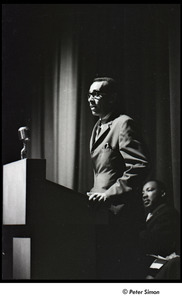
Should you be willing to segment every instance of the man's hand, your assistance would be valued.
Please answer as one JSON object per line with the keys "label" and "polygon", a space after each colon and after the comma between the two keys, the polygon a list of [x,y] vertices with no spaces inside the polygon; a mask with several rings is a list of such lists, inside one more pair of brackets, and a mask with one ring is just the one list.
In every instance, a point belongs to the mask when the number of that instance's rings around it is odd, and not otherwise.
{"label": "man's hand", "polygon": [[108,199],[107,198],[105,193],[99,193],[93,192],[95,193],[89,192],[87,192],[87,196],[89,196],[89,201],[100,202],[104,202]]}

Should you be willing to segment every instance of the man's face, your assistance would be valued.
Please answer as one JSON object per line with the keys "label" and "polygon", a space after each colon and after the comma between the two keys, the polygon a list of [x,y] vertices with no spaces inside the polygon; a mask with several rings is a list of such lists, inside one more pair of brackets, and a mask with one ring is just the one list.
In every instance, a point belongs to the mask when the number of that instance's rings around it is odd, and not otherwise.
{"label": "man's face", "polygon": [[90,86],[88,100],[91,110],[92,114],[95,116],[103,117],[107,114],[109,113],[109,108],[107,95],[103,92],[103,87],[105,83],[104,81],[100,82],[95,82]]}
{"label": "man's face", "polygon": [[143,186],[142,197],[145,208],[151,207],[159,201],[159,199],[161,199],[163,192],[164,191],[161,191],[157,183],[158,182],[153,181],[149,181]]}

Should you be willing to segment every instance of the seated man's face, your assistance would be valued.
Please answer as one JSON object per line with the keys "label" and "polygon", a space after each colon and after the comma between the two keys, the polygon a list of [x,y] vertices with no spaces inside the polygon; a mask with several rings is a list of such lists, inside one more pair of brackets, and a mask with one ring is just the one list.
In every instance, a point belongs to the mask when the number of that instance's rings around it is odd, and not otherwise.
{"label": "seated man's face", "polygon": [[158,182],[153,181],[149,181],[143,186],[142,197],[145,208],[147,208],[151,207],[155,204],[160,200],[162,196],[162,192],[159,187],[157,183]]}

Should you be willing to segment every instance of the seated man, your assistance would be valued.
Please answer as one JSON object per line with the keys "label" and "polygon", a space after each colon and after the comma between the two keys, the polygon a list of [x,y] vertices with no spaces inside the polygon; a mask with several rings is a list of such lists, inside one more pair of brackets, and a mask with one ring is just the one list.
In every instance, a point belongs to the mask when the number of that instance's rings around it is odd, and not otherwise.
{"label": "seated man", "polygon": [[[179,249],[180,241],[179,235],[180,225],[178,212],[169,204],[166,198],[166,191],[165,187],[163,183],[157,180],[151,180],[146,183],[143,187],[142,197],[145,210],[146,218],[146,228],[140,234],[141,241],[143,250],[145,257],[143,263],[144,268],[146,265],[146,271],[149,266],[151,266],[150,272],[154,278],[159,269],[152,269],[152,264],[156,256],[161,256],[165,258],[173,253],[179,253]],[[166,258],[161,266],[162,267],[164,263],[168,261]]]}

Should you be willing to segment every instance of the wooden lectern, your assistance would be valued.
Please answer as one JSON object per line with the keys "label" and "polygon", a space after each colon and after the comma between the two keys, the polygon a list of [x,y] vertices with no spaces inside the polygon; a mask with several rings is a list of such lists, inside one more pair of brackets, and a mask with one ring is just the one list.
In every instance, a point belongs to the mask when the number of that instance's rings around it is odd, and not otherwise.
{"label": "wooden lectern", "polygon": [[59,280],[63,281],[78,280],[96,280],[96,227],[100,224],[107,224],[107,210],[100,211],[90,206],[86,195],[78,193],[72,190],[52,182],[46,179],[46,161],[43,159],[23,159],[3,166],[3,210],[2,247],[3,245],[2,276],[2,280]]}

